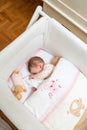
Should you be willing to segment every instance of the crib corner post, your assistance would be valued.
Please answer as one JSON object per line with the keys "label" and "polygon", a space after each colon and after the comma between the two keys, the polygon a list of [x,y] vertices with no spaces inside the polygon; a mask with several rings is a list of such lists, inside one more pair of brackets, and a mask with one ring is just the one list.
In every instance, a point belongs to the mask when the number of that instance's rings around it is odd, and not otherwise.
{"label": "crib corner post", "polygon": [[29,23],[26,29],[27,29],[36,22],[40,15],[41,10],[42,12],[42,7],[41,6],[37,6],[37,7]]}

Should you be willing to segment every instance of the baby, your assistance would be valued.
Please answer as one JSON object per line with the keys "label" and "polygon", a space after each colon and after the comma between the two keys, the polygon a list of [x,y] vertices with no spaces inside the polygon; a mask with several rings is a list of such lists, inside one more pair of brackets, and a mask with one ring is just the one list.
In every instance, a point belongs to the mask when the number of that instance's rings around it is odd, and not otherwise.
{"label": "baby", "polygon": [[[33,79],[41,80],[42,81],[44,79],[48,78],[51,74],[54,68],[54,65],[52,64],[45,64],[44,60],[40,57],[36,56],[34,57],[32,57],[28,62],[28,69],[31,74],[30,74],[29,78],[30,80]],[[34,85],[32,88],[33,91],[37,90],[37,89]]]}
{"label": "baby", "polygon": [[19,71],[15,71],[13,72],[11,77],[13,81],[14,85],[14,87],[18,86],[19,88],[19,86],[23,88],[24,88],[24,87],[26,83],[31,87],[33,91],[37,90],[38,85],[41,83],[42,83],[42,81],[50,76],[53,71],[54,67],[58,61],[60,57],[54,57],[54,58],[51,63],[52,64],[45,64],[44,60],[41,58],[37,56],[33,57],[28,61],[28,69],[30,73],[30,75],[25,78],[24,79],[22,75]]}

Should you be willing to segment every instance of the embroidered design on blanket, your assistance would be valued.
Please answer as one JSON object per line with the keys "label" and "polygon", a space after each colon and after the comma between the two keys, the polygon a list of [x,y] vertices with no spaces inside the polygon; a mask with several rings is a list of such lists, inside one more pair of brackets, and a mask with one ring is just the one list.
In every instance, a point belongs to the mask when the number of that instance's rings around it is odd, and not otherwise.
{"label": "embroidered design on blanket", "polygon": [[43,88],[47,91],[49,99],[52,99],[55,94],[58,90],[58,89],[62,88],[60,84],[58,79],[54,79],[56,80],[51,80],[50,82],[50,86],[49,84],[47,88],[47,86]]}
{"label": "embroidered design on blanket", "polygon": [[72,114],[77,117],[79,117],[81,113],[81,110],[84,109],[84,104],[83,106],[82,99],[80,98],[78,99],[73,100],[70,106],[70,110],[69,108],[71,114]]}

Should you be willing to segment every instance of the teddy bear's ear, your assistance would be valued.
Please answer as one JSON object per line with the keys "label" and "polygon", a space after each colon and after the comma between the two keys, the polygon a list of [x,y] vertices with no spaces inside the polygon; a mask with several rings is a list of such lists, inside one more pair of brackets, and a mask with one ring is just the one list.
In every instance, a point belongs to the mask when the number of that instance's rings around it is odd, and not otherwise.
{"label": "teddy bear's ear", "polygon": [[19,74],[19,72],[20,71],[16,70],[12,73],[17,74]]}

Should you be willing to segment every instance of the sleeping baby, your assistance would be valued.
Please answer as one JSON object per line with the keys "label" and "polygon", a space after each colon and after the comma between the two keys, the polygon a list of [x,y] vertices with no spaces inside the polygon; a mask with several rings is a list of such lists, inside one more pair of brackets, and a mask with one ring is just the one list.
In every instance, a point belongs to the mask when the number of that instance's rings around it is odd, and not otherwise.
{"label": "sleeping baby", "polygon": [[[24,78],[22,77],[22,74],[20,74],[20,72],[17,71],[17,72],[16,71],[13,72],[13,74],[12,74],[12,79],[14,84],[15,85],[14,88],[16,87],[16,90],[17,90],[17,88],[18,88],[19,91],[19,88],[17,87],[16,86],[19,86],[20,85],[22,88],[26,88],[24,87],[24,82],[26,82],[29,85],[29,87],[31,87],[32,91],[36,91],[39,85],[41,84],[44,79],[47,79],[51,74],[53,72],[53,69],[54,69],[54,65],[56,65],[56,64],[58,61],[60,57],[57,56],[57,57],[54,58],[51,63],[48,64],[44,62],[44,60],[41,57],[35,56],[29,59],[29,61],[28,61],[28,70],[30,72],[30,75]],[[24,91],[25,92],[25,91]]]}
{"label": "sleeping baby", "polygon": [[[30,82],[30,85],[32,81],[32,86],[33,84],[32,89],[33,91],[37,90],[38,85],[41,83],[42,83],[43,80],[46,79],[52,74],[54,67],[60,58],[61,57],[55,56],[54,59],[50,62],[52,63],[45,63],[44,61],[41,57],[35,56],[31,58],[28,62],[28,69],[31,74],[30,74],[28,78],[31,80],[27,80],[29,84]],[[34,81],[37,80],[37,84],[34,84]]]}
{"label": "sleeping baby", "polygon": [[[30,82],[32,79],[37,80],[38,80],[39,85],[44,79],[45,79],[50,76],[54,68],[54,65],[52,64],[45,64],[44,60],[40,57],[36,56],[32,57],[28,62],[28,69],[31,74],[29,76]],[[32,86],[32,90],[34,91],[37,90],[38,84],[37,86],[33,85],[35,86]]]}

